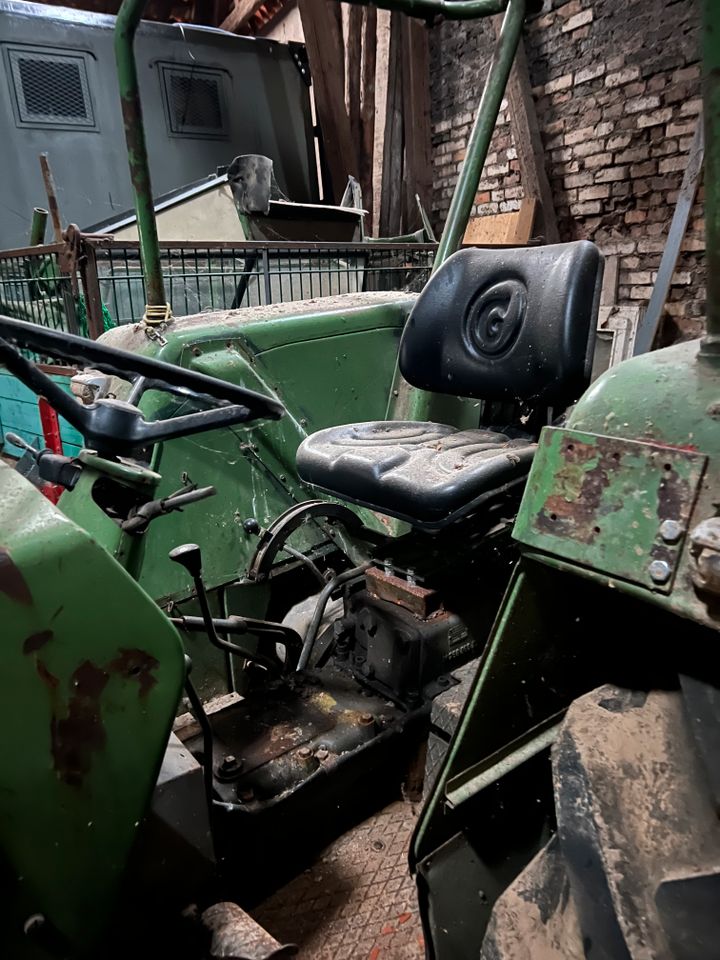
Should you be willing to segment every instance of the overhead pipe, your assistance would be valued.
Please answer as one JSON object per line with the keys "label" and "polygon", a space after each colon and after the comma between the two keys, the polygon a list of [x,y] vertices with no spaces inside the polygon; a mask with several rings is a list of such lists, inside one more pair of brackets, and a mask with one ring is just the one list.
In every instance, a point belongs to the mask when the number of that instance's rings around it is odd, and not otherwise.
{"label": "overhead pipe", "polygon": [[146,288],[147,307],[144,319],[150,325],[169,319],[170,315],[162,272],[152,190],[134,49],[135,34],[147,0],[123,0],[115,22],[114,45],[131,180],[134,195],[142,265]]}

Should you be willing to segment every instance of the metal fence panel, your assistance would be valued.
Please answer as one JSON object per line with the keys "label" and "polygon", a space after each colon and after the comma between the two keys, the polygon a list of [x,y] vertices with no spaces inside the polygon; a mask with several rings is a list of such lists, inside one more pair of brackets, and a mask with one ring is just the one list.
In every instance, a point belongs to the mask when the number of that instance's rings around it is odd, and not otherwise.
{"label": "metal fence panel", "polygon": [[[162,265],[173,314],[180,316],[216,309],[232,309],[367,291],[420,291],[429,277],[436,249],[435,244],[334,244],[262,243],[206,245],[186,242],[161,246]],[[89,270],[95,271],[102,299],[105,326],[135,322],[143,316],[146,300],[138,243],[83,237],[80,252],[65,251],[61,244],[0,253],[0,309],[10,315],[68,331],[68,309],[74,309],[80,331],[88,336],[88,309],[94,309],[93,298],[85,296]],[[92,329],[102,329],[103,317],[92,317]]]}

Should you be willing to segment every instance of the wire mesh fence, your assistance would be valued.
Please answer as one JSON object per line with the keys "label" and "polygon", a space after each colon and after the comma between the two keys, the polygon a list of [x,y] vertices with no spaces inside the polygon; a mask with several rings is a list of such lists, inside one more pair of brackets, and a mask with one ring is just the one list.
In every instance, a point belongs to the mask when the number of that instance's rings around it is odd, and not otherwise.
{"label": "wire mesh fence", "polygon": [[[219,309],[235,309],[367,291],[420,291],[429,277],[436,249],[435,244],[272,244],[258,242],[241,245],[225,244],[211,245],[187,243],[160,246],[166,292],[175,316]],[[141,320],[147,302],[138,243],[84,238],[79,252],[68,252],[60,244],[0,253],[0,309],[6,314],[72,332],[94,335],[109,326]]]}

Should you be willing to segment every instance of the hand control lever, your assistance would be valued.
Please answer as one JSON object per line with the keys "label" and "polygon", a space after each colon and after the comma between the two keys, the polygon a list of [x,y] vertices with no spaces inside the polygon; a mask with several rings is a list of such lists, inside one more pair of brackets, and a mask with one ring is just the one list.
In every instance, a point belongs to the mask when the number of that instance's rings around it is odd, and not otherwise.
{"label": "hand control lever", "polygon": [[205,630],[212,645],[222,650],[243,658],[254,660],[272,672],[278,672],[281,668],[281,664],[276,660],[259,653],[246,650],[218,636],[214,620],[212,616],[202,575],[202,558],[200,546],[189,543],[177,547],[170,551],[169,559],[183,567],[192,578],[201,612]]}
{"label": "hand control lever", "polygon": [[57,484],[71,491],[76,484],[82,472],[82,467],[72,458],[56,453],[49,449],[39,450],[16,434],[10,432],[5,435],[6,441],[30,454],[36,462],[40,478],[48,483]]}

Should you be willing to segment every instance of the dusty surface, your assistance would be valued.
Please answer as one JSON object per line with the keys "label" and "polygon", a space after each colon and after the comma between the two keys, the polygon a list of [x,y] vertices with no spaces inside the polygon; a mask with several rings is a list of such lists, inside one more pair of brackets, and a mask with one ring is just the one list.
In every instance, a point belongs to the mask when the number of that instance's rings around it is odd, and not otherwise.
{"label": "dusty surface", "polygon": [[407,852],[416,817],[416,807],[398,800],[327,847],[312,867],[279,891],[254,911],[253,916],[280,942],[294,942],[300,946],[299,960],[422,960],[425,955],[414,882],[408,873]]}

